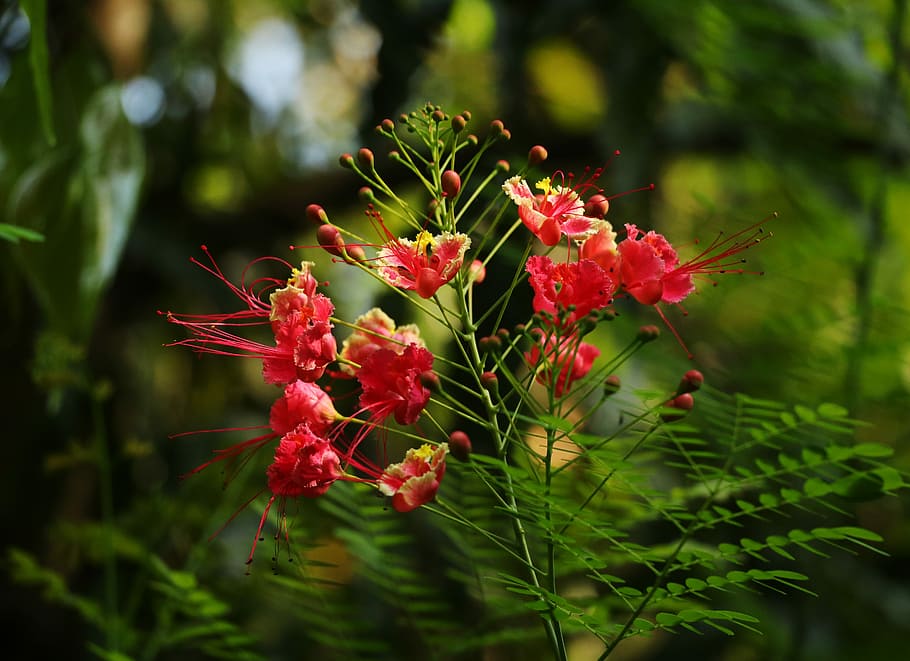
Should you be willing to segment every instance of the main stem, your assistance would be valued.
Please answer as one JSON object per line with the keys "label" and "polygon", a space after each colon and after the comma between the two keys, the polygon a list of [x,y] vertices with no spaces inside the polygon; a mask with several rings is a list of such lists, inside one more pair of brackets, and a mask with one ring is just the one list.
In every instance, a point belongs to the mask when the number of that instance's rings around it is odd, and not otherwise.
{"label": "main stem", "polygon": [[[542,588],[528,539],[528,535],[519,515],[520,510],[511,475],[508,470],[509,460],[509,439],[502,434],[498,421],[499,406],[493,400],[489,391],[484,387],[482,378],[483,361],[476,341],[475,328],[471,313],[466,304],[466,292],[460,278],[457,285],[459,291],[457,297],[464,332],[462,336],[465,342],[474,378],[482,397],[489,429],[496,446],[497,456],[506,468],[503,472],[505,483],[504,499],[510,511],[517,552],[523,558],[528,569],[530,582],[537,590]],[[541,594],[539,599],[549,606],[543,619],[545,630],[555,657],[561,661],[566,661],[567,655],[560,622],[556,616],[553,604]],[[550,578],[550,591],[555,594],[554,550],[552,540],[548,540],[548,574]],[[547,460],[547,479],[549,484],[551,462]],[[548,458],[552,448],[552,443],[548,437]]]}

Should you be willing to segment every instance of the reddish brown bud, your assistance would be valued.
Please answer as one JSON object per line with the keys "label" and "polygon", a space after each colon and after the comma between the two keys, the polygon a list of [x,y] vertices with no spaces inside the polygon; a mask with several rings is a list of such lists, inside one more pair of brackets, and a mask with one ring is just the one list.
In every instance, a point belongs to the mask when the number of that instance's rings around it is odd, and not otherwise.
{"label": "reddish brown bud", "polygon": [[585,216],[599,218],[604,218],[609,208],[609,201],[603,194],[595,194],[589,198],[584,207]]}
{"label": "reddish brown bud", "polygon": [[354,244],[352,245],[345,245],[345,254],[350,260],[359,262],[366,260],[366,255],[364,249],[358,245]]}
{"label": "reddish brown bud", "polygon": [[609,375],[604,382],[604,390],[605,396],[609,396],[614,394],[620,390],[621,386],[621,382],[620,378],[616,375]]}
{"label": "reddish brown bud", "polygon": [[479,284],[484,281],[486,274],[486,269],[482,261],[476,259],[472,261],[469,267],[469,274],[471,281],[475,284]]}
{"label": "reddish brown bud", "polygon": [[461,114],[465,119],[465,120],[470,121],[470,120],[472,116],[471,111],[467,110],[463,110]]}
{"label": "reddish brown bud", "polygon": [[358,198],[364,203],[371,203],[375,201],[375,195],[373,190],[368,186],[363,186],[358,189]]}
{"label": "reddish brown bud", "polygon": [[438,123],[443,121],[447,118],[445,114],[441,109],[437,109],[433,111],[431,116],[433,120]]}
{"label": "reddish brown bud", "polygon": [[349,169],[353,169],[354,165],[354,157],[348,153],[343,153],[339,158],[339,162],[341,166]]}
{"label": "reddish brown bud", "polygon": [[361,148],[357,154],[358,163],[365,169],[373,169],[375,159],[373,152],[367,148]]}
{"label": "reddish brown bud", "polygon": [[490,131],[493,136],[499,136],[505,129],[504,125],[502,121],[497,119],[492,121],[490,125]]}
{"label": "reddish brown bud", "polygon": [[509,341],[511,334],[509,330],[505,328],[499,328],[496,332],[496,334],[501,340],[505,342]]}
{"label": "reddish brown bud", "polygon": [[471,145],[475,146],[477,145],[479,141],[478,137],[474,134],[469,134],[466,138],[466,142]]}
{"label": "reddish brown bud", "polygon": [[328,224],[322,224],[317,230],[316,234],[319,245],[328,252],[336,256],[342,256],[342,252],[345,247],[345,242],[340,232],[335,226]]}
{"label": "reddish brown bud", "polygon": [[449,434],[448,442],[451,455],[460,461],[467,462],[472,451],[472,445],[470,439],[466,433],[457,429]]}
{"label": "reddish brown bud", "polygon": [[510,130],[506,129],[503,129],[499,137],[502,139],[507,141],[511,139],[511,134]]}
{"label": "reddish brown bud", "polygon": [[508,173],[510,170],[510,165],[508,161],[504,160],[499,160],[495,166],[496,170],[502,173]]}
{"label": "reddish brown bud", "polygon": [[459,174],[455,171],[450,169],[443,172],[441,176],[441,184],[444,195],[449,198],[453,198],[457,196],[460,190],[461,184],[461,179]]}
{"label": "reddish brown bud", "polygon": [[456,134],[460,132],[466,128],[467,119],[462,115],[455,115],[451,121],[451,125],[453,130]]}
{"label": "reddish brown bud", "polygon": [[390,119],[386,118],[387,119],[383,119],[379,127],[383,132],[390,133],[394,132],[395,126],[394,122]]}
{"label": "reddish brown bud", "polygon": [[665,422],[671,422],[679,420],[685,417],[694,406],[694,399],[692,395],[688,393],[678,395],[664,404],[659,414],[660,418]]}
{"label": "reddish brown bud", "polygon": [[329,223],[327,215],[323,208],[317,204],[311,204],[306,207],[305,214],[308,221],[319,224]]}
{"label": "reddish brown bud", "polygon": [[495,351],[501,348],[501,341],[499,337],[494,335],[482,337],[478,341],[478,345],[481,351],[486,352],[490,352]]}
{"label": "reddish brown bud", "polygon": [[535,145],[529,150],[528,157],[529,165],[534,166],[538,165],[547,159],[548,155],[546,148],[540,145]]}
{"label": "reddish brown bud", "polygon": [[419,377],[422,385],[434,393],[438,393],[441,387],[440,380],[437,374],[429,370],[421,373]]}
{"label": "reddish brown bud", "polygon": [[486,371],[481,376],[481,383],[484,389],[491,393],[496,393],[498,390],[498,378],[494,372]]}
{"label": "reddish brown bud", "polygon": [[650,342],[657,339],[660,334],[660,329],[654,325],[646,325],[640,327],[636,336],[636,339],[642,343]]}
{"label": "reddish brown bud", "polygon": [[686,372],[682,378],[677,389],[677,394],[680,395],[697,391],[701,387],[704,382],[704,376],[700,371],[692,369]]}

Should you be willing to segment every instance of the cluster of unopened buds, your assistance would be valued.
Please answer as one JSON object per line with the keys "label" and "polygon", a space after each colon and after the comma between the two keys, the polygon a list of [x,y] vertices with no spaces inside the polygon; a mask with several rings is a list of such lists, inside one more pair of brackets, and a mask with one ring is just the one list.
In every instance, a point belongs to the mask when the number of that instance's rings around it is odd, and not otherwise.
{"label": "cluster of unopened buds", "polygon": [[[257,541],[273,504],[278,502],[283,527],[286,498],[321,496],[339,479],[372,485],[402,513],[433,501],[445,472],[447,454],[467,460],[472,442],[462,430],[445,430],[426,409],[433,399],[469,419],[475,409],[461,400],[473,396],[495,422],[498,378],[508,369],[503,355],[525,342],[515,353],[529,382],[510,377],[512,387],[536,381],[548,388],[553,402],[572,394],[574,384],[589,374],[601,351],[582,339],[602,320],[612,318],[614,301],[623,297],[654,308],[669,326],[660,304],[679,304],[695,290],[697,276],[742,271],[738,253],[762,239],[760,224],[716,241],[684,263],[664,235],[625,223],[622,240],[606,217],[612,199],[597,185],[603,169],[586,170],[581,178],[558,171],[530,186],[523,173],[508,177],[510,164],[499,160],[482,179],[477,173],[484,154],[494,144],[511,137],[500,121],[494,121],[484,142],[466,131],[470,112],[451,116],[431,105],[394,121],[385,119],[376,130],[396,145],[388,158],[411,171],[429,195],[429,207],[418,210],[396,194],[376,170],[374,153],[365,148],[340,160],[368,184],[359,191],[378,241],[367,241],[351,229],[334,225],[323,208],[312,204],[305,213],[317,225],[317,246],[331,254],[335,263],[358,269],[396,290],[451,331],[460,355],[454,362],[462,372],[453,376],[434,371],[434,357],[415,324],[398,325],[380,308],[369,309],[352,322],[335,318],[335,307],[306,260],[298,268],[278,258],[256,259],[255,268],[277,263],[286,275],[232,283],[203,246],[208,262],[192,260],[227,285],[243,304],[236,312],[206,315],[167,313],[168,320],[187,329],[189,337],[173,342],[201,352],[261,359],[263,380],[283,389],[270,411],[268,432],[222,450],[192,473],[224,459],[240,459],[265,446],[275,446],[266,475],[270,496],[257,530]],[[491,259],[511,237],[528,247],[517,274],[495,278],[507,285],[495,314],[473,315],[471,289],[485,282]],[[525,278],[534,292],[529,322],[511,330],[482,334],[483,325],[501,317],[512,291]],[[692,392],[701,385],[701,373],[689,371],[661,417],[666,422],[692,408]],[[385,441],[390,433],[410,426],[406,439],[424,439],[396,464],[385,461]],[[355,384],[356,404],[338,402],[332,395],[341,380]],[[405,237],[389,230],[382,212],[393,213],[410,229]],[[270,326],[269,342],[251,340],[244,334],[257,324]],[[528,167],[539,166],[548,156],[543,146],[530,149]],[[658,336],[657,327],[643,327],[636,341],[639,346]],[[380,440],[380,452],[364,452],[363,440],[373,435]],[[429,156],[399,134],[400,129],[419,138]],[[617,377],[600,378],[608,389],[620,387]],[[417,422],[427,416],[438,440]],[[462,379],[456,395],[443,385]],[[442,287],[454,288],[454,296],[439,296]],[[340,344],[335,335],[340,326],[346,334]],[[519,239],[522,226],[531,233]]]}

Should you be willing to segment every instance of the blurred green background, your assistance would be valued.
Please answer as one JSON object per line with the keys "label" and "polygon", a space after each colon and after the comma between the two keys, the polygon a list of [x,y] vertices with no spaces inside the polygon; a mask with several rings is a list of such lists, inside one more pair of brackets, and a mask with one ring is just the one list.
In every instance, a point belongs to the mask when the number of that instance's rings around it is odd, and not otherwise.
{"label": "blurred green background", "polygon": [[[205,541],[255,489],[256,476],[235,479],[223,493],[218,470],[181,483],[177,477],[204,460],[221,439],[167,437],[184,430],[261,424],[275,392],[261,384],[254,361],[219,360],[161,346],[179,335],[156,311],[205,312],[232,309],[229,291],[188,261],[206,243],[230,276],[259,254],[298,259],[287,245],[314,243],[305,205],[320,202],[337,222],[362,222],[355,178],[337,165],[337,154],[379,144],[372,127],[429,100],[454,112],[471,109],[476,133],[500,117],[514,136],[502,155],[518,164],[533,143],[549,148],[548,168],[600,166],[621,149],[602,180],[609,193],[656,183],[656,190],[616,199],[607,218],[663,231],[682,251],[778,213],[768,225],[775,237],[746,256],[763,277],[729,275],[670,315],[712,386],[795,403],[837,402],[868,423],[858,437],[894,445],[896,466],[910,468],[910,120],[910,18],[905,0],[613,1],[401,0],[97,0],[85,3],[2,0],[0,12],[0,276],[6,312],[0,333],[6,373],[3,396],[7,435],[2,485],[4,545],[31,553],[8,555],[0,600],[4,627],[36,658],[94,658],[91,649],[118,647],[140,658],[194,658],[252,651],[270,658],[323,658],[300,627],[287,595],[276,588],[266,568],[243,575],[257,513],[245,512],[212,542]],[[811,568],[818,596],[756,600],[766,635],[657,637],[619,649],[623,659],[900,659],[910,641],[910,531],[906,496],[858,504],[858,522],[884,536],[887,555],[836,556]],[[181,646],[166,637],[170,625],[193,607],[225,618],[224,645]],[[670,384],[691,364],[667,334],[635,359],[635,368]],[[371,295],[331,273],[340,312],[351,319],[369,307]],[[609,328],[621,339],[655,318],[629,309]],[[131,624],[116,632],[96,625],[115,611]],[[344,552],[326,541],[324,558],[338,562],[344,580]]]}

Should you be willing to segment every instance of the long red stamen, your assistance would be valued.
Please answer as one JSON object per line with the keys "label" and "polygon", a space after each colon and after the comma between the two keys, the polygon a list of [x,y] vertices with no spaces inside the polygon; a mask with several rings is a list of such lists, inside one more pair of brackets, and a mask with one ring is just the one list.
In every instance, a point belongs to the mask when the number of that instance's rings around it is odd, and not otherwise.
{"label": "long red stamen", "polygon": [[681,336],[666,316],[664,312],[659,305],[654,305],[654,307],[665,324],[680,345],[686,353],[689,360],[693,359],[694,355],[688,348]]}
{"label": "long red stamen", "polygon": [[777,217],[776,212],[770,216],[725,238],[722,232],[712,241],[710,245],[693,258],[676,268],[670,273],[706,274],[715,273],[719,274],[730,273],[744,274],[748,273],[762,275],[763,271],[750,271],[745,269],[733,267],[746,261],[740,258],[733,261],[724,261],[729,258],[756,245],[774,235],[770,232],[765,233],[763,225],[770,220]]}
{"label": "long red stamen", "polygon": [[[260,537],[266,520],[271,507],[277,497],[274,493],[270,498],[261,517],[248,559],[247,559],[246,564],[248,565],[252,564],[253,559],[258,541],[260,541]],[[252,498],[247,504],[253,500]]]}

